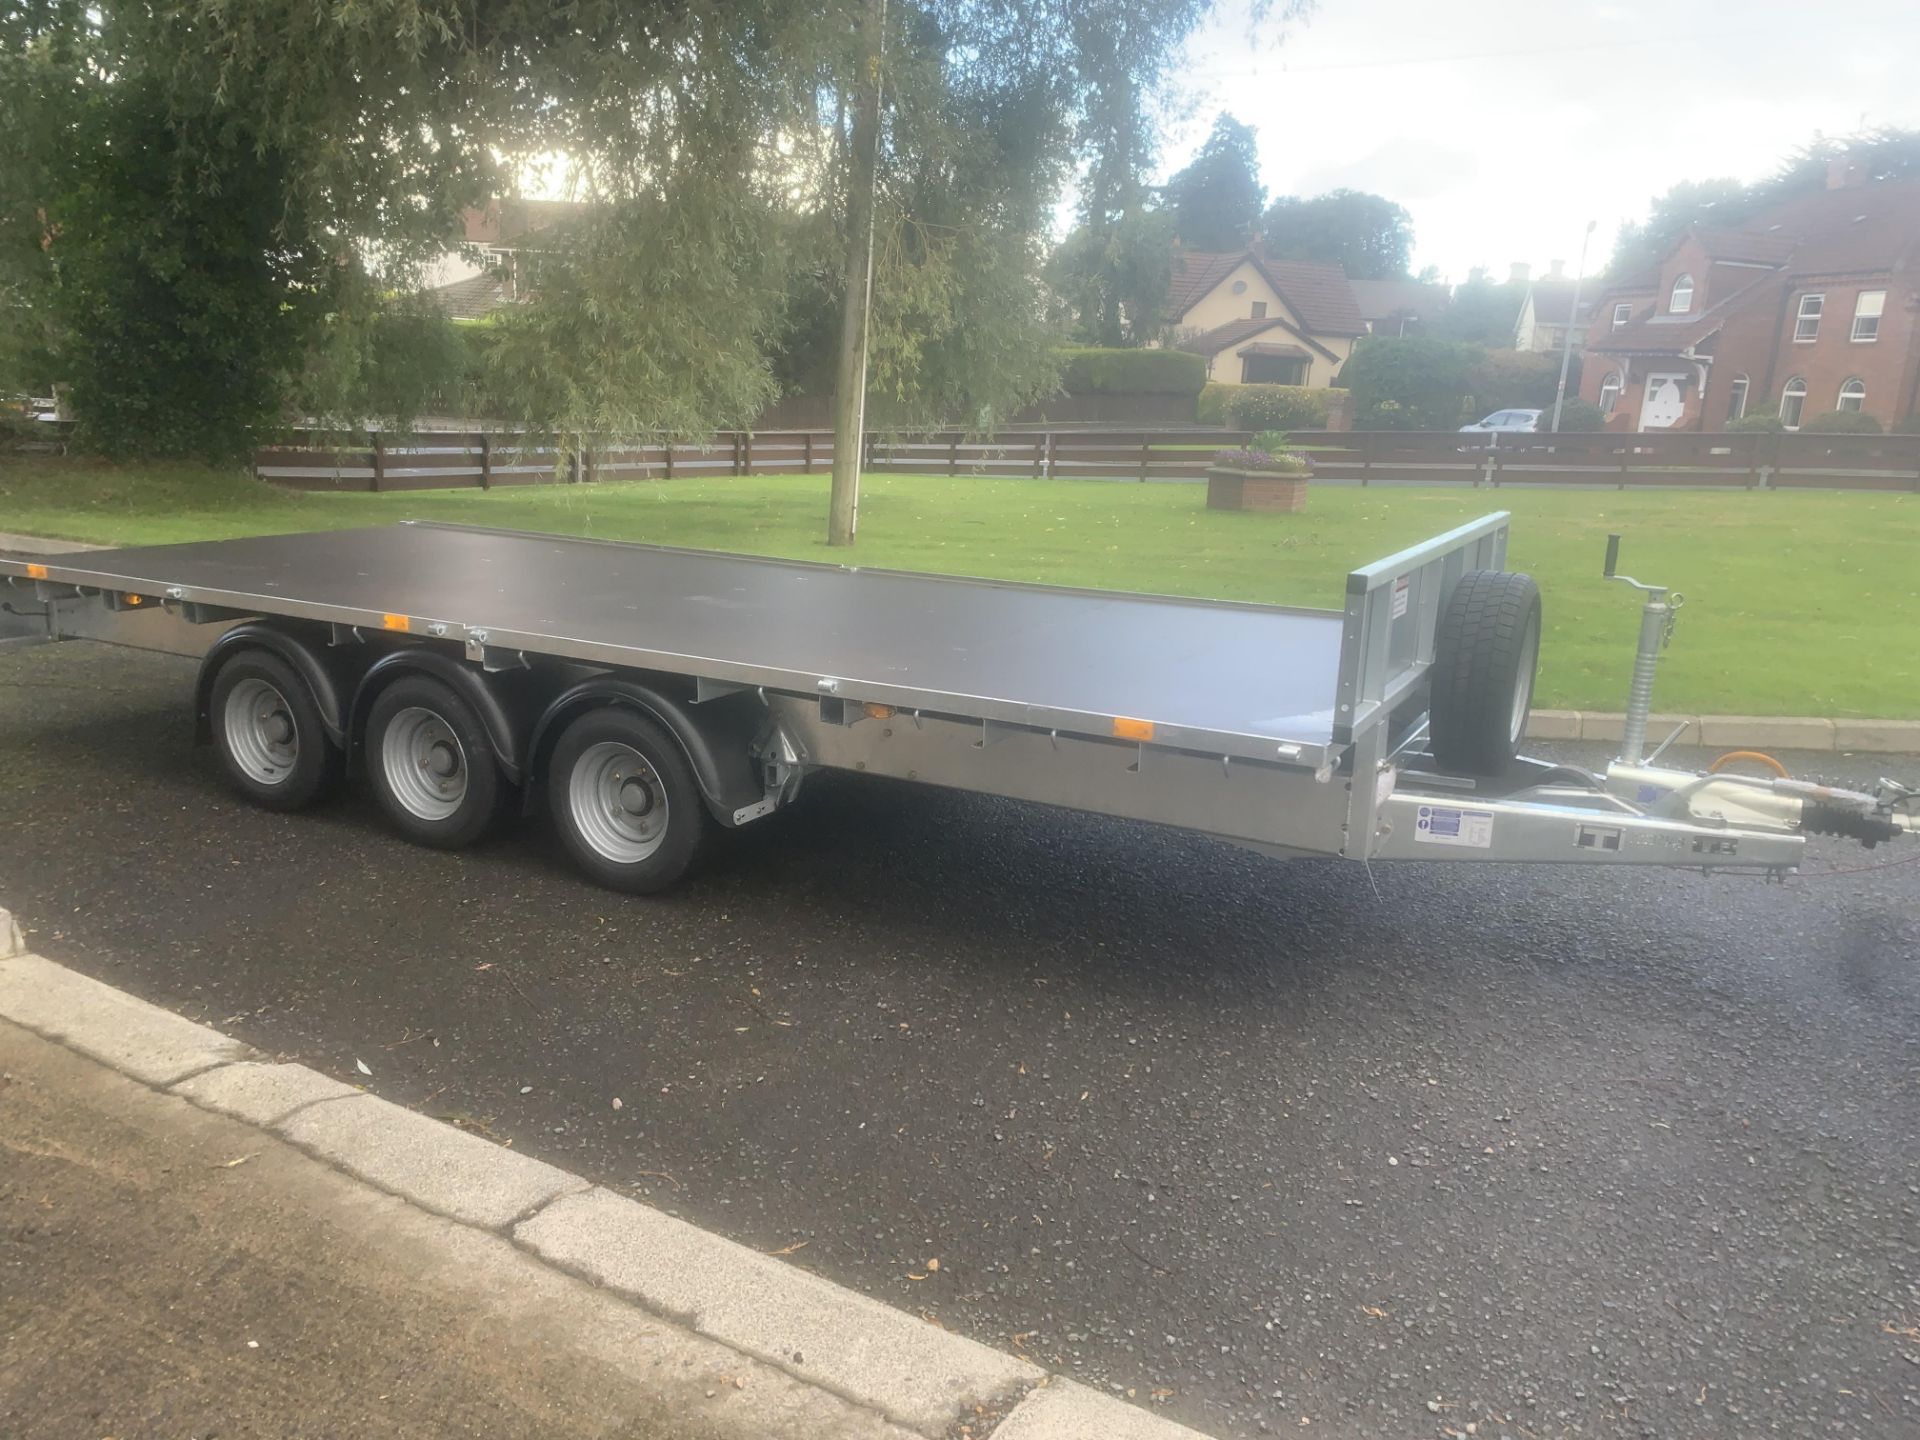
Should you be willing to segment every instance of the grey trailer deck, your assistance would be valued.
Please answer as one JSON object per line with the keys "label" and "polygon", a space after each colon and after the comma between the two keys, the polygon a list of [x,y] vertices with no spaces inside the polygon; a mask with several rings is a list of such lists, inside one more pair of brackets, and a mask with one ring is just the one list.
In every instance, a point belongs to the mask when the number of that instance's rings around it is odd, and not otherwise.
{"label": "grey trailer deck", "polygon": [[416,522],[397,526],[122,549],[48,558],[55,581],[218,607],[482,641],[486,646],[809,693],[839,693],[869,701],[994,720],[1201,748],[1212,753],[1317,764],[1331,746],[1343,631],[1340,613],[962,579]]}

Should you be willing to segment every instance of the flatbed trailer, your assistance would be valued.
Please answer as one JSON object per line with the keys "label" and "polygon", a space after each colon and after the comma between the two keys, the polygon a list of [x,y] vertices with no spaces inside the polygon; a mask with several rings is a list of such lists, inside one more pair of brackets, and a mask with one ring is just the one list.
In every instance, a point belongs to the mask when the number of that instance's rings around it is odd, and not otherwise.
{"label": "flatbed trailer", "polygon": [[[1783,873],[1796,866],[1810,830],[1852,835],[1870,844],[1912,833],[1914,792],[1886,781],[1872,795],[1769,779],[1659,769],[1631,749],[1603,775],[1520,757],[1540,636],[1539,596],[1530,578],[1504,571],[1509,516],[1498,512],[1349,574],[1343,608],[1328,611],[995,582],[429,523],[31,557],[0,554],[0,647],[80,637],[200,657],[196,715],[234,785],[263,806],[301,809],[353,768],[363,769],[389,819],[413,840],[450,848],[471,842],[503,813],[546,800],[573,859],[601,883],[640,893],[665,888],[692,866],[712,830],[750,825],[795,800],[808,774],[832,768],[988,793],[1200,831],[1275,856],[1644,864]],[[1642,726],[1661,634],[1647,622],[1634,689]]]}

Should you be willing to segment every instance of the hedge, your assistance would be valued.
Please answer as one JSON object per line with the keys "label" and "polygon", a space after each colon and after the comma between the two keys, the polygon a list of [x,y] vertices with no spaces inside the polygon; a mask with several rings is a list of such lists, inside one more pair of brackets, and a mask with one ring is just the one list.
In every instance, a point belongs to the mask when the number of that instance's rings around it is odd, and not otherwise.
{"label": "hedge", "polygon": [[1328,417],[1329,398],[1327,390],[1271,384],[1233,385],[1210,383],[1201,391],[1195,417],[1202,423],[1253,431],[1278,429],[1286,431],[1325,429]]}
{"label": "hedge", "polygon": [[1828,434],[1882,434],[1884,428],[1876,417],[1862,412],[1834,410],[1816,414],[1808,418],[1801,427],[1801,433]]}
{"label": "hedge", "polygon": [[1169,349],[1066,347],[1057,352],[1062,362],[1061,384],[1068,395],[1117,394],[1157,394],[1198,395],[1205,382],[1205,361],[1200,355]]}

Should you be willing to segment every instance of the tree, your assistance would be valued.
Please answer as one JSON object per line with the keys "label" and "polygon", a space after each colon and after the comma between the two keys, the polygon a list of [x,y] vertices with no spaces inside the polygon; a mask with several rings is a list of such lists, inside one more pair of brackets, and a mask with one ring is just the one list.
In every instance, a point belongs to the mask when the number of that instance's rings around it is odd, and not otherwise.
{"label": "tree", "polygon": [[1163,324],[1165,304],[1171,284],[1175,219],[1166,211],[1134,210],[1123,216],[1102,241],[1083,226],[1070,233],[1049,258],[1044,271],[1056,322],[1078,343],[1103,346],[1140,345],[1156,338]]}
{"label": "tree", "polygon": [[1881,127],[1839,137],[1817,136],[1784,161],[1774,175],[1750,185],[1728,178],[1682,182],[1652,201],[1647,219],[1622,226],[1608,269],[1608,277],[1623,281],[1659,265],[1689,228],[1696,226],[1739,227],[1768,206],[1801,193],[1820,190],[1828,184],[1830,168],[1837,161],[1854,167],[1857,179],[1864,183],[1920,176],[1920,131]]}
{"label": "tree", "polygon": [[1479,352],[1470,345],[1428,337],[1375,337],[1356,347],[1341,369],[1338,382],[1353,393],[1357,429],[1451,429],[1460,424],[1467,398],[1472,392]]}
{"label": "tree", "polygon": [[[488,346],[488,371],[521,420],[558,432],[695,430],[749,422],[785,376],[810,372],[820,316],[838,313],[851,150],[846,97],[868,71],[854,19],[862,0],[582,0],[559,11],[543,0],[369,0],[344,8],[290,0],[172,2],[40,0],[0,12],[5,66],[51,52],[49,37],[82,39],[84,62],[47,66],[31,113],[139,104],[166,135],[166,215],[180,234],[210,233],[232,201],[238,155],[256,155],[245,203],[269,227],[257,240],[279,292],[233,269],[227,314],[282,350],[252,372],[284,407],[316,395],[345,415],[382,397],[352,387],[378,377],[381,338],[415,333],[382,318],[458,226],[461,208],[512,192],[512,179],[539,156],[565,155],[591,213],[547,248],[531,303],[514,308]],[[884,424],[1000,417],[1054,383],[1038,272],[1061,183],[1081,169],[1088,227],[1104,247],[1144,206],[1154,107],[1183,39],[1210,0],[904,0],[889,7],[878,181],[870,390]],[[0,139],[0,238],[9,273],[90,269],[104,295],[106,271],[139,258],[92,227],[49,230],[44,219],[86,179],[70,126],[47,144]],[[1100,307],[1122,317],[1157,265],[1147,235],[1121,237]],[[163,378],[150,367],[123,367],[128,404],[160,405]],[[93,333],[75,344],[104,354],[110,306],[71,311]],[[13,339],[53,314],[35,301],[0,314]],[[334,267],[291,278],[316,255]]]}
{"label": "tree", "polygon": [[1396,279],[1408,275],[1413,239],[1411,215],[1402,207],[1378,195],[1346,189],[1340,189],[1312,198],[1282,196],[1266,212],[1262,224],[1266,253],[1278,259],[1308,260],[1341,265],[1349,279]]}
{"label": "tree", "polygon": [[1657,267],[1686,231],[1696,225],[1736,226],[1753,214],[1760,202],[1751,188],[1735,180],[1725,178],[1680,183],[1653,201],[1646,220],[1622,225],[1606,272],[1611,279],[1622,281]]}
{"label": "tree", "polygon": [[1475,268],[1466,283],[1455,288],[1448,306],[1431,328],[1436,337],[1495,348],[1512,346],[1519,316],[1528,286],[1523,282],[1492,282],[1483,268]]}
{"label": "tree", "polygon": [[1252,239],[1265,199],[1266,189],[1260,182],[1257,144],[1254,129],[1223,113],[1217,118],[1210,135],[1193,161],[1171,177],[1164,189],[1165,202],[1173,215],[1175,233],[1182,244],[1200,251],[1223,251],[1241,248]]}

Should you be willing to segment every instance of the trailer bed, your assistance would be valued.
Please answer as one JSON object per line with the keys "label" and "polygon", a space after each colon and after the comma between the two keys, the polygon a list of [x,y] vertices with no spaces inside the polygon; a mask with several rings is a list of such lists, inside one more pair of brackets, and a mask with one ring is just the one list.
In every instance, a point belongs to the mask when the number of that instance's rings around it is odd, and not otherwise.
{"label": "trailer bed", "polygon": [[946,713],[1124,737],[1149,727],[1159,742],[1269,759],[1293,752],[1312,764],[1331,746],[1342,642],[1342,613],[962,579],[437,524],[412,524],[101,551],[49,559],[50,578],[72,584],[337,623],[484,638],[489,646],[811,693],[843,687],[848,696]]}

